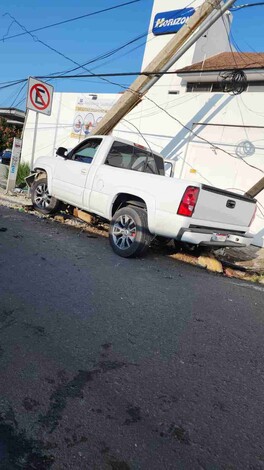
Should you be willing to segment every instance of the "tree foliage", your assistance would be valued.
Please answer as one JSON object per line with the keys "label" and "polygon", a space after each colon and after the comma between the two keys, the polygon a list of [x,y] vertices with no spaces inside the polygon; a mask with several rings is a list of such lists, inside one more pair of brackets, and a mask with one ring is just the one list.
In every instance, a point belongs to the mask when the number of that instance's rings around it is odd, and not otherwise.
{"label": "tree foliage", "polygon": [[12,149],[12,146],[14,137],[20,138],[21,134],[21,129],[19,129],[14,125],[8,124],[6,120],[2,118],[0,118],[0,151],[2,151],[6,149]]}

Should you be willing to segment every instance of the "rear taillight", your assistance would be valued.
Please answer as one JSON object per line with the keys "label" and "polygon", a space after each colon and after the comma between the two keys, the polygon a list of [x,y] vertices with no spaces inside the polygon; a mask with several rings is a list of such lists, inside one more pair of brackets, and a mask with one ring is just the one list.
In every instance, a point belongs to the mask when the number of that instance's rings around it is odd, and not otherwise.
{"label": "rear taillight", "polygon": [[251,226],[255,219],[257,210],[257,206],[256,204],[253,215],[250,222],[249,227]]}
{"label": "rear taillight", "polygon": [[182,216],[191,217],[193,214],[197,201],[199,193],[199,188],[190,186],[188,186],[184,194],[178,209],[177,214]]}

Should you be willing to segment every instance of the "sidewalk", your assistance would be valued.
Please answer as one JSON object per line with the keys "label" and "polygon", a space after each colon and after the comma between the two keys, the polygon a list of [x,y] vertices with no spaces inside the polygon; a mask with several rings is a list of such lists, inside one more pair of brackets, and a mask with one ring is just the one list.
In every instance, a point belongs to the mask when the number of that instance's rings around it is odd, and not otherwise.
{"label": "sidewalk", "polygon": [[8,207],[15,208],[21,207],[27,205],[31,206],[31,199],[27,196],[27,192],[17,193],[10,193],[6,194],[4,189],[0,186],[0,205],[3,205]]}

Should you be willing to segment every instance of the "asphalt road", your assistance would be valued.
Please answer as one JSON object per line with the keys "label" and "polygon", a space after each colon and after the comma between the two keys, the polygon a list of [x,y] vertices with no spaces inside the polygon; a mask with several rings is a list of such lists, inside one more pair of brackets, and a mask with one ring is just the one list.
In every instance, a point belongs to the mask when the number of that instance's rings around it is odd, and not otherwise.
{"label": "asphalt road", "polygon": [[181,469],[192,470],[245,469],[264,469],[263,379],[264,327],[264,289],[222,277],[175,261],[163,254],[151,253],[143,260],[124,260],[113,254],[106,239],[92,237],[75,229],[2,207],[0,211],[0,375],[0,470],[32,469],[113,470],[145,470]]}

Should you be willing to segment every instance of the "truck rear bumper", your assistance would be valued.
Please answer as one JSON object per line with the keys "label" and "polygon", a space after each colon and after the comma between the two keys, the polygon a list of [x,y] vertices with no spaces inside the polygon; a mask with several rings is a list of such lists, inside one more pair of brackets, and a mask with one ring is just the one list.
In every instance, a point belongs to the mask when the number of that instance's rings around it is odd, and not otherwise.
{"label": "truck rear bumper", "polygon": [[252,243],[253,239],[253,235],[236,233],[229,233],[225,231],[221,232],[205,231],[203,232],[199,230],[191,229],[184,229],[179,239],[180,241],[202,246],[211,246],[228,247],[226,246],[241,247],[248,246]]}

